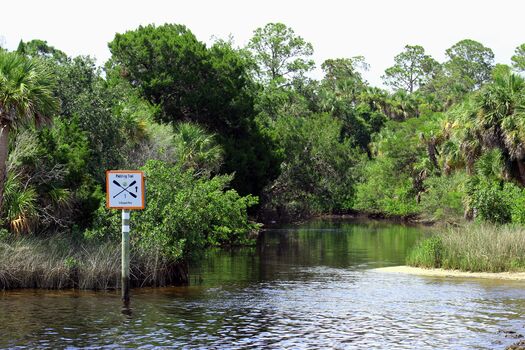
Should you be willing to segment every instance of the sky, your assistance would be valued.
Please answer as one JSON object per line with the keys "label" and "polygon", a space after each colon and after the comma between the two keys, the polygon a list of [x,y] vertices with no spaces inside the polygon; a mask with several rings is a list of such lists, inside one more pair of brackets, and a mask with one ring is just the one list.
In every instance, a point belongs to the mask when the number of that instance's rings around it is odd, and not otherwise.
{"label": "sky", "polygon": [[[363,55],[371,69],[363,75],[372,85],[381,85],[381,76],[386,68],[393,65],[394,56],[402,51],[405,45],[422,45],[427,52],[440,62],[445,60],[445,50],[460,40],[469,38],[480,42],[494,51],[496,63],[509,63],[516,47],[525,42],[525,28],[523,17],[525,10],[525,1],[519,0],[346,0],[299,1],[293,0],[195,0],[191,1],[165,0],[83,0],[0,0],[0,43],[9,49],[16,49],[20,40],[41,39],[72,56],[90,55],[95,57],[100,65],[111,56],[106,44],[113,39],[115,34],[135,29],[140,25],[172,23],[185,24],[202,42],[211,43],[214,37],[225,38],[232,35],[237,45],[244,46],[249,41],[255,29],[271,22],[281,22],[292,28],[297,35],[312,43],[315,51],[314,58],[318,67],[325,59],[349,57]],[[313,78],[322,78],[321,70],[317,68],[313,73]]]}

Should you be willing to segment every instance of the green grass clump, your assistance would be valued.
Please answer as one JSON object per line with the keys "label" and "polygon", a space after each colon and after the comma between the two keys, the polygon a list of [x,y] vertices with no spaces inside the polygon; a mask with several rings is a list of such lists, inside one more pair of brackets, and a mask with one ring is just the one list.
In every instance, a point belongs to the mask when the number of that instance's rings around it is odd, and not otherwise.
{"label": "green grass clump", "polygon": [[475,224],[462,227],[450,228],[422,241],[409,252],[407,259],[407,264],[413,266],[432,268],[456,269],[465,271],[484,272],[525,271],[525,228],[516,226],[498,226],[486,224]]}
{"label": "green grass clump", "polygon": [[441,263],[443,251],[443,244],[440,236],[433,236],[435,237],[428,238],[419,242],[417,246],[410,252],[407,258],[407,264],[414,266],[430,268],[435,267],[439,267]]}

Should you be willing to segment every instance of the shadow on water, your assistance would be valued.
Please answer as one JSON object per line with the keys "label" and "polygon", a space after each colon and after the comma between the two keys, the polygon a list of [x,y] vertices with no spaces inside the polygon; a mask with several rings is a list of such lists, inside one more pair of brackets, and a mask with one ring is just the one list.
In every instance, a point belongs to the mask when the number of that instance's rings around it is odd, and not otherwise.
{"label": "shadow on water", "polygon": [[525,289],[521,283],[498,281],[480,281],[384,274],[371,269],[376,267],[403,264],[408,249],[432,229],[389,224],[384,222],[315,221],[300,226],[265,231],[260,237],[257,246],[230,251],[215,250],[208,252],[199,266],[194,266],[191,272],[191,285],[182,287],[133,289],[130,307],[123,307],[119,292],[41,291],[24,290],[0,293],[0,348],[53,348],[76,347],[109,348],[141,347],[154,348],[303,348],[466,349],[477,348],[484,349],[503,348],[514,341],[508,335],[524,333]]}

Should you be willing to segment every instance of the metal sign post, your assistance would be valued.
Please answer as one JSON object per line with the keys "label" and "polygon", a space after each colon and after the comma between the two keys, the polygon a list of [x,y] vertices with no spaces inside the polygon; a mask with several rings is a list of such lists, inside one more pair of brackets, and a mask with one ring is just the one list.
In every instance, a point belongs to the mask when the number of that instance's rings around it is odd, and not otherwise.
{"label": "metal sign post", "polygon": [[130,295],[130,210],[140,210],[145,208],[145,192],[144,175],[142,171],[122,170],[115,170],[113,171],[106,171],[106,204],[107,208],[122,209],[122,237],[121,250],[121,287],[122,299],[125,305],[129,305]]}
{"label": "metal sign post", "polygon": [[130,270],[130,239],[129,235],[130,229],[129,223],[130,219],[130,211],[126,209],[122,209],[122,241],[121,246],[122,250],[121,257],[121,286],[122,299],[125,303],[129,303],[130,297],[129,292],[130,282],[129,278]]}

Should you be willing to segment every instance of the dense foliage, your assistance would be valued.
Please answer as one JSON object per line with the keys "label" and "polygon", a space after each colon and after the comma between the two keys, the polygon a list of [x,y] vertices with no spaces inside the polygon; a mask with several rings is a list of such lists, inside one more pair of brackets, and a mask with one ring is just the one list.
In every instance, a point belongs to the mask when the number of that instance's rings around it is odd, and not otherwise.
{"label": "dense foliage", "polygon": [[[142,168],[147,179],[147,205],[144,210],[131,213],[133,217],[132,226],[134,243],[147,251],[152,251],[173,261],[179,261],[200,255],[206,246],[228,246],[250,243],[250,236],[259,226],[247,220],[247,209],[257,203],[257,199],[251,196],[242,197],[233,189],[227,189],[231,176],[215,176],[211,178],[197,176],[193,170],[183,170],[180,165],[151,160]],[[87,238],[118,238],[120,234],[120,212],[106,209],[104,205],[98,209],[93,229],[86,231]]]}
{"label": "dense foliage", "polygon": [[249,74],[252,63],[227,42],[219,41],[209,48],[201,42],[183,25],[166,25],[158,27],[152,25],[117,35],[109,45],[112,55],[112,64],[116,66],[121,76],[133,86],[151,103],[156,106],[154,117],[157,121],[175,124],[180,121],[191,121],[199,124],[216,133],[225,153],[223,171],[228,173],[235,172],[236,176],[232,184],[244,194],[250,193],[259,194],[263,186],[274,177],[277,170],[277,163],[273,158],[272,145],[259,131],[254,122],[254,105],[255,85]]}
{"label": "dense foliage", "polygon": [[[438,62],[419,45],[407,45],[394,59],[382,78],[391,91],[371,86],[362,75],[369,68],[363,56],[328,59],[320,65],[325,75],[319,81],[308,77],[313,68],[313,45],[282,23],[270,23],[256,30],[245,48],[235,47],[232,41],[217,40],[210,45],[201,42],[186,26],[176,24],[148,25],[116,35],[109,45],[112,57],[101,69],[91,57],[71,57],[41,40],[20,43],[17,52],[0,51],[0,161],[2,237],[32,233],[40,236],[61,231],[83,242],[115,239],[119,231],[119,213],[104,209],[104,170],[122,168],[143,168],[148,176],[146,210],[133,214],[134,245],[167,261],[180,262],[199,255],[206,247],[246,244],[257,227],[248,216],[266,220],[295,220],[318,214],[360,211],[376,215],[410,217],[433,221],[458,222],[465,219],[499,223],[525,224],[525,80],[512,71],[524,71],[524,44],[517,48],[511,66],[495,65],[492,50],[473,40],[465,39],[445,50],[446,61]],[[53,122],[40,126],[43,119]]]}
{"label": "dense foliage", "polygon": [[353,148],[349,139],[341,139],[342,122],[326,114],[315,115],[307,117],[281,117],[268,127],[282,155],[281,171],[279,176],[266,191],[263,209],[266,216],[272,220],[285,220],[305,218],[315,214],[331,212],[342,212],[352,209],[354,194],[353,185],[356,180],[356,168],[359,161],[363,156],[359,149]]}

